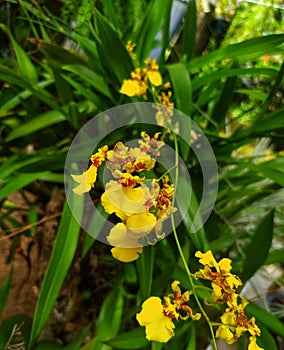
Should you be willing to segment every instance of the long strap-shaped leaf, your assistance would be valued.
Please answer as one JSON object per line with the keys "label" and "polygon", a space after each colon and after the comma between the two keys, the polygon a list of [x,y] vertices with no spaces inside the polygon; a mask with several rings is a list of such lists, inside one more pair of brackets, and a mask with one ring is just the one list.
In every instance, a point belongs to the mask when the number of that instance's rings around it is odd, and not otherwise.
{"label": "long strap-shaped leaf", "polygon": [[[49,264],[41,289],[34,316],[30,341],[28,349],[32,348],[38,336],[48,320],[65,278],[74,256],[77,246],[80,230],[80,226],[72,215],[67,203],[66,201],[64,208],[55,244]],[[81,207],[83,212],[83,198],[74,195],[73,200],[77,201],[77,205]]]}

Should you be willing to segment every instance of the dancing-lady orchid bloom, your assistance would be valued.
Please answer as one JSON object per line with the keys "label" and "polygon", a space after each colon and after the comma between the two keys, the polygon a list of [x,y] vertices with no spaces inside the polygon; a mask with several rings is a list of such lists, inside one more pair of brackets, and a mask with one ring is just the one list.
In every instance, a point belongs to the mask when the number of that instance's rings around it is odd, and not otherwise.
{"label": "dancing-lady orchid bloom", "polygon": [[191,317],[192,320],[199,320],[202,314],[198,313],[193,315],[191,308],[186,304],[189,300],[190,294],[193,292],[187,291],[182,294],[179,287],[180,281],[174,281],[171,286],[174,293],[164,297],[165,304],[162,304],[162,300],[158,297],[150,297],[143,303],[141,312],[136,315],[136,317],[140,325],[146,327],[146,338],[151,341],[164,342],[168,342],[174,335],[175,324],[173,323],[173,319],[180,319],[185,320]]}
{"label": "dancing-lady orchid bloom", "polygon": [[231,267],[231,260],[227,258],[222,258],[218,264],[210,250],[203,254],[199,251],[194,255],[199,258],[200,258],[199,262],[204,265],[204,269],[200,269],[195,275],[196,278],[201,278],[205,279],[210,280],[213,291],[211,295],[212,297],[213,303],[223,302],[227,302],[234,295],[235,291],[242,283],[238,276],[234,275],[230,273]]}

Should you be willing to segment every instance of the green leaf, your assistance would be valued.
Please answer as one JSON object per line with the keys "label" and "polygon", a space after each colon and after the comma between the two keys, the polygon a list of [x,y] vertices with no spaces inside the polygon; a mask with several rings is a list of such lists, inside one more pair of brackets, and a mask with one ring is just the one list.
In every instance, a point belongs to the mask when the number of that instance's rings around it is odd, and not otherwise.
{"label": "green leaf", "polygon": [[274,334],[280,336],[278,337],[284,338],[284,326],[283,322],[282,322],[270,312],[269,312],[252,302],[250,302],[246,307],[245,312],[246,310],[246,314],[250,317],[255,317],[256,319],[256,325],[258,321],[258,320],[269,330]]}
{"label": "green leaf", "polygon": [[[265,75],[271,77],[275,77],[278,71],[276,69],[252,67],[253,68],[233,68],[223,69],[199,76],[192,80],[192,88],[193,92],[194,92],[203,87],[210,84],[215,81],[218,81],[224,78],[236,77],[250,75]],[[250,90],[252,94],[254,90]]]}
{"label": "green leaf", "polygon": [[136,262],[136,265],[138,274],[141,296],[142,300],[146,299],[150,296],[152,287],[153,276],[154,262],[155,247],[150,245],[143,248],[143,251]]}
{"label": "green leaf", "polygon": [[104,342],[113,338],[116,337],[120,328],[122,318],[123,306],[123,294],[122,289],[119,285],[111,291],[106,298],[103,304],[97,321],[95,335],[95,340],[94,344],[90,348],[90,350],[105,350],[112,348],[103,344]]}
{"label": "green leaf", "polygon": [[84,66],[86,64],[84,60],[79,55],[71,53],[71,52],[59,46],[53,44],[47,43],[43,41],[39,41],[35,40],[35,43],[38,45],[38,49],[42,52],[43,52],[45,56],[55,64],[61,67],[61,66],[66,65],[82,65]]}
{"label": "green leaf", "polygon": [[170,1],[165,2],[164,0],[154,0],[149,3],[147,9],[145,13],[143,22],[142,22],[140,31],[138,32],[136,40],[137,46],[136,52],[138,60],[142,63],[149,55],[150,51],[154,48],[155,37],[161,27],[163,21],[166,16],[166,12],[170,9],[168,9],[169,4],[171,5]]}
{"label": "green leaf", "polygon": [[[6,115],[10,113],[10,109],[11,110],[17,106],[22,103],[22,101],[27,99],[28,98],[32,95],[31,91],[26,90],[18,94],[13,94],[13,97],[6,102],[5,103],[1,103],[1,96],[0,99],[0,117],[6,116]],[[38,89],[41,89],[50,85],[55,82],[53,81],[55,80],[49,79],[38,83],[37,86]]]}
{"label": "green leaf", "polygon": [[264,116],[261,121],[262,122],[256,123],[252,126],[254,127],[250,127],[249,131],[253,134],[263,133],[267,134],[271,131],[276,130],[276,131],[284,127],[284,117],[283,119],[284,112],[284,108],[280,108],[275,111],[269,114]]}
{"label": "green leaf", "polygon": [[9,142],[18,138],[26,136],[37,131],[59,123],[66,120],[66,117],[61,112],[54,110],[52,110],[34,118],[13,130],[6,138],[6,142]]}
{"label": "green leaf", "polygon": [[[204,251],[207,249],[207,244],[203,227],[201,223],[201,219],[199,211],[199,205],[193,189],[191,187],[190,198],[183,196],[182,193],[188,193],[188,188],[189,184],[181,175],[178,180],[176,200],[177,200],[177,206],[179,211],[183,216],[183,220],[182,222],[185,228],[186,232],[189,236],[194,245],[197,250]],[[192,231],[193,222],[200,227],[202,227],[195,232]]]}
{"label": "green leaf", "polygon": [[208,64],[225,59],[232,58],[241,58],[247,61],[251,59],[259,57],[265,54],[269,54],[272,50],[274,52],[277,47],[283,44],[284,38],[284,34],[274,34],[272,35],[268,35],[251,39],[235,44],[229,45],[226,47],[216,50],[215,50],[210,53],[197,58],[191,61],[187,64],[187,68],[191,70],[192,69],[200,68]]}
{"label": "green leaf", "polygon": [[[223,125],[225,121],[226,116],[232,103],[234,92],[237,82],[237,77],[230,77],[232,78],[227,78],[227,79],[225,83],[217,101],[212,111],[211,115],[211,119],[217,122],[219,128],[223,127]],[[210,126],[213,124],[209,124]]]}
{"label": "green leaf", "polygon": [[78,350],[82,344],[86,337],[90,329],[91,325],[85,327],[82,332],[75,337],[68,345],[64,347],[64,350]]}
{"label": "green leaf", "polygon": [[0,24],[0,28],[8,35],[12,43],[15,54],[17,59],[17,63],[21,74],[25,79],[33,84],[37,84],[37,82],[38,78],[36,69],[26,52],[24,51],[14,38],[12,34],[8,28],[3,24]]}
{"label": "green leaf", "polygon": [[0,189],[0,201],[5,198],[10,194],[15,192],[20,189],[24,187],[38,179],[42,176],[46,174],[46,172],[40,172],[36,173],[22,173],[9,182]]}
{"label": "green leaf", "polygon": [[146,338],[145,333],[145,329],[142,327],[138,327],[140,328],[135,328],[127,332],[119,334],[118,336],[105,342],[107,344],[117,349],[140,349],[149,344],[149,342]]}
{"label": "green leaf", "polygon": [[67,65],[62,67],[64,68],[62,69],[72,72],[77,75],[88,83],[92,86],[100,93],[107,97],[112,98],[112,96],[106,83],[103,77],[97,74],[89,68],[77,65]]}
{"label": "green leaf", "polygon": [[191,83],[188,71],[185,65],[181,63],[179,63],[172,65],[167,65],[166,67],[169,72],[173,88],[176,103],[175,104],[175,108],[179,110],[188,116],[192,115],[191,114],[192,104],[192,94]]}
{"label": "green leaf", "polygon": [[274,209],[270,210],[260,222],[256,228],[250,242],[246,246],[244,249],[245,255],[242,274],[242,278],[246,281],[262,266],[264,262],[268,255],[272,240],[273,235],[274,219]]}
{"label": "green leaf", "polygon": [[0,319],[1,317],[1,316],[5,307],[8,296],[9,291],[12,279],[13,273],[13,268],[11,268],[10,272],[5,280],[2,285],[0,289]]}
{"label": "green leaf", "polygon": [[181,53],[182,57],[181,60],[189,61],[189,60],[193,59],[194,55],[195,46],[196,30],[197,19],[196,2],[195,0],[189,0],[188,4],[187,5],[187,11],[185,17],[185,21],[182,34],[181,49]]}
{"label": "green leaf", "polygon": [[272,250],[274,251],[270,252],[265,261],[263,264],[263,265],[267,265],[279,263],[282,263],[284,259],[284,248],[282,249]]}
{"label": "green leaf", "polygon": [[261,322],[261,320],[257,320],[257,325],[260,329],[261,330],[261,334],[258,338],[257,336],[257,344],[261,347],[265,349],[274,350],[278,350],[278,346],[276,345],[275,338],[269,331]]}
{"label": "green leaf", "polygon": [[[73,216],[66,201],[64,208],[60,224],[52,254],[41,288],[35,311],[33,322],[31,337],[29,345],[29,349],[32,349],[35,342],[41,331],[45,325],[53,308],[73,258],[77,247],[80,230],[80,226]],[[73,195],[72,199],[76,204],[78,212],[83,212],[83,197]]]}
{"label": "green leaf", "polygon": [[82,257],[86,257],[85,256],[101,232],[102,229],[107,219],[104,209],[101,204],[98,204],[96,208],[97,209],[91,217],[90,217],[88,225],[87,232],[92,232],[92,235],[88,234],[86,236],[83,244],[82,251]]}
{"label": "green leaf", "polygon": [[129,77],[130,73],[133,69],[132,61],[127,51],[119,37],[117,33],[113,29],[107,22],[105,18],[96,10],[95,13],[96,26],[99,40],[101,41],[101,50],[103,51],[103,55],[106,61],[105,63],[109,66],[110,71],[117,76],[119,82],[121,82]]}
{"label": "green leaf", "polygon": [[28,90],[33,93],[32,94],[43,102],[47,105],[56,110],[60,110],[61,109],[59,105],[55,102],[54,96],[42,88],[40,89],[37,88],[38,85],[32,84],[27,81],[22,77],[9,69],[5,67],[0,65],[0,79],[1,79],[11,84],[14,84],[24,89],[24,90]]}

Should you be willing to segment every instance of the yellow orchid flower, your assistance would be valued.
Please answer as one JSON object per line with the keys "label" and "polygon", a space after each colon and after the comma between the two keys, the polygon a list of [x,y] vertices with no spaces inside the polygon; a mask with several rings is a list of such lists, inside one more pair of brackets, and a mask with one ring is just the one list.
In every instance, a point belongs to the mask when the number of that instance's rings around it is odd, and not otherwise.
{"label": "yellow orchid flower", "polygon": [[150,297],[143,303],[141,312],[136,315],[137,320],[141,326],[146,326],[146,337],[148,340],[160,342],[168,342],[174,335],[175,324],[173,323],[173,319],[179,320],[177,319],[185,320],[191,317],[193,321],[200,319],[201,315],[200,313],[193,315],[191,308],[185,303],[187,303],[192,292],[187,291],[182,294],[179,287],[180,281],[174,281],[171,286],[174,293],[164,297],[165,304],[162,304],[162,300],[158,297]]}
{"label": "yellow orchid flower", "polygon": [[200,269],[195,275],[196,278],[201,278],[206,279],[211,281],[212,289],[213,291],[211,295],[212,297],[213,303],[226,302],[230,300],[235,293],[237,288],[242,285],[242,283],[238,276],[234,275],[230,273],[231,267],[231,260],[227,258],[222,258],[218,264],[210,250],[205,253],[201,253],[200,251],[196,252],[195,256],[200,258],[199,262],[204,265],[204,269]]}

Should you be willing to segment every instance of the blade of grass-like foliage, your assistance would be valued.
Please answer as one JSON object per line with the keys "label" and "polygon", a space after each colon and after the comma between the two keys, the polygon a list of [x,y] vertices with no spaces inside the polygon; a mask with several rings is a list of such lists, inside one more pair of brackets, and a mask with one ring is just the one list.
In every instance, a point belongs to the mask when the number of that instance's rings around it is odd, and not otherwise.
{"label": "blade of grass-like foliage", "polygon": [[116,337],[120,328],[122,318],[123,306],[123,294],[122,289],[119,285],[111,291],[106,298],[103,304],[97,321],[95,335],[95,340],[91,347],[90,345],[90,350],[109,350],[113,348],[102,343],[115,337]]}
{"label": "blade of grass-like foliage", "polygon": [[256,319],[257,324],[258,320],[269,330],[274,334],[277,335],[283,339],[284,339],[284,323],[279,320],[270,312],[269,312],[252,302],[250,302],[246,307],[246,312],[249,317],[253,317],[253,315]]}
{"label": "blade of grass-like foliage", "polygon": [[257,320],[257,324],[260,329],[261,333],[257,340],[258,345],[265,349],[274,350],[278,350],[278,346],[276,345],[275,338],[269,331],[261,322],[261,320]]}
{"label": "blade of grass-like foliage", "polygon": [[160,69],[162,69],[164,63],[165,57],[165,53],[167,48],[169,44],[170,34],[170,24],[172,12],[172,6],[173,0],[168,0],[166,14],[165,12],[164,20],[162,24],[162,31],[161,29],[162,34],[161,47],[162,49],[160,54],[157,58],[159,62]]}
{"label": "blade of grass-like foliage", "polygon": [[141,64],[148,56],[151,50],[154,46],[155,37],[161,27],[163,21],[166,13],[169,9],[168,8],[171,3],[170,1],[165,2],[164,0],[154,0],[149,3],[146,11],[144,17],[144,19],[141,25],[141,28],[138,33],[136,39],[137,49],[136,51],[137,57]]}
{"label": "blade of grass-like foliage", "polygon": [[281,108],[269,114],[264,116],[264,118],[262,118],[261,122],[255,123],[253,128],[251,127],[250,126],[249,130],[252,135],[256,134],[257,135],[260,133],[266,134],[267,133],[274,130],[278,130],[284,127],[284,117],[283,119],[284,112],[284,108]]}
{"label": "blade of grass-like foliage", "polygon": [[90,326],[85,327],[82,332],[73,339],[68,345],[64,347],[64,350],[78,350],[82,344],[86,337],[90,329],[91,324]]}
{"label": "blade of grass-like foliage", "polygon": [[[211,120],[212,120],[216,121],[219,127],[219,128],[223,126],[225,119],[231,105],[233,99],[234,91],[236,87],[237,81],[237,77],[230,77],[232,78],[227,78],[219,97],[214,107],[210,116]],[[209,127],[213,126],[209,123]]]}
{"label": "blade of grass-like foliage", "polygon": [[255,230],[250,242],[246,245],[244,249],[245,257],[243,265],[242,279],[246,281],[260,268],[266,259],[268,255],[272,240],[273,235],[274,219],[274,209],[273,209],[267,213],[258,225]]}
{"label": "blade of grass-like foliage", "polygon": [[99,55],[97,46],[95,41],[77,34],[75,32],[74,36],[74,40],[78,42],[80,47],[84,52],[88,58],[88,67],[92,67],[97,72],[101,72],[103,71],[102,67],[102,63],[100,61],[100,57]]}
{"label": "blade of grass-like foliage", "polygon": [[[52,310],[74,256],[77,246],[80,230],[80,226],[73,216],[66,201],[64,208],[60,224],[52,254],[41,288],[35,311],[30,341],[28,349],[32,349],[33,346],[36,340],[46,323]],[[78,207],[77,210],[83,212],[83,197],[77,196],[74,193],[73,199]]]}
{"label": "blade of grass-like foliage", "polygon": [[[187,233],[192,241],[196,249],[201,251],[205,251],[207,247],[207,242],[206,242],[204,230],[200,221],[201,220],[199,211],[199,207],[198,202],[194,193],[192,189],[191,192],[190,198],[186,198],[181,193],[188,193],[188,189],[189,183],[182,177],[180,176],[177,188],[178,193],[176,197],[178,210],[184,215],[182,222],[185,228]],[[192,226],[194,222],[200,227],[196,232],[192,232]]]}
{"label": "blade of grass-like foliage", "polygon": [[7,82],[11,84],[14,84],[24,89],[33,92],[31,93],[53,109],[57,110],[61,110],[61,108],[55,101],[54,97],[44,89],[37,89],[36,85],[34,85],[28,82],[19,75],[15,73],[11,70],[7,68],[2,65],[0,65],[0,79]]}
{"label": "blade of grass-like foliage", "polygon": [[250,75],[265,75],[269,76],[274,77],[276,76],[278,72],[276,69],[270,68],[260,68],[255,67],[251,68],[246,68],[224,69],[207,74],[205,74],[201,77],[198,77],[192,80],[192,88],[193,92],[194,92],[203,87],[217,80],[221,80],[223,78],[235,77],[239,76]]}
{"label": "blade of grass-like foliage", "polygon": [[116,349],[140,349],[149,344],[149,342],[146,338],[145,336],[145,332],[144,328],[140,327],[139,328],[135,328],[127,332],[119,334],[118,336],[105,342],[107,344],[115,348]]}
{"label": "blade of grass-like foliage", "polygon": [[192,115],[191,114],[192,102],[192,92],[191,83],[188,71],[185,65],[181,63],[176,63],[178,64],[170,65],[166,66],[167,69],[170,75],[171,81],[172,82],[175,99],[175,108],[176,108],[188,116]]}
{"label": "blade of grass-like foliage", "polygon": [[106,17],[110,20],[110,22],[114,28],[118,28],[119,26],[118,18],[116,12],[116,11],[113,5],[113,1],[109,0],[102,0],[103,7],[104,9],[104,13]]}
{"label": "blade of grass-like foliage", "polygon": [[189,336],[189,341],[185,350],[196,350],[196,328],[195,323],[192,323],[190,328],[189,331],[190,335]]}
{"label": "blade of grass-like foliage", "polygon": [[233,58],[243,59],[246,61],[259,57],[265,54],[269,54],[271,52],[275,52],[278,46],[279,46],[279,53],[284,52],[280,45],[282,45],[284,40],[284,34],[274,34],[255,38],[244,41],[236,44],[228,45],[228,46],[214,51],[210,53],[194,59],[187,64],[187,69],[197,69],[201,67],[224,59]]}
{"label": "blade of grass-like foliage", "polygon": [[103,55],[111,71],[118,79],[120,83],[125,79],[129,77],[130,73],[133,69],[132,61],[127,51],[119,37],[117,33],[113,29],[107,22],[105,18],[97,11],[95,11],[95,17],[97,34],[102,46],[99,48],[103,51]]}
{"label": "blade of grass-like foliage", "polygon": [[54,110],[52,110],[34,118],[22,125],[13,130],[6,138],[6,142],[9,142],[16,139],[21,137],[26,136],[39,130],[43,129],[61,122],[66,120],[66,119],[65,115],[64,115],[58,111]]}
{"label": "blade of grass-like foliage", "polygon": [[187,11],[185,17],[185,21],[183,29],[181,45],[181,60],[186,62],[191,60],[194,56],[195,43],[196,33],[196,25],[197,21],[196,6],[196,1],[194,0],[189,0],[187,7]]}
{"label": "blade of grass-like foliage", "polygon": [[34,173],[22,173],[6,184],[0,189],[0,200],[2,200],[8,196],[10,194],[24,187],[38,179],[42,176],[48,173],[46,172],[38,172]]}
{"label": "blade of grass-like foliage", "polygon": [[150,296],[152,287],[153,276],[155,248],[154,246],[147,246],[143,248],[143,251],[139,258],[136,262],[136,264],[138,275],[140,288],[141,298],[143,300],[147,299]]}
{"label": "blade of grass-like foliage", "polygon": [[17,59],[17,63],[21,74],[24,78],[32,84],[37,84],[38,77],[37,75],[37,71],[35,67],[27,54],[21,47],[14,38],[12,34],[8,28],[3,24],[0,24],[0,27],[9,37],[13,46],[14,51]]}
{"label": "blade of grass-like foliage", "polygon": [[64,74],[62,74],[62,76],[69,84],[71,86],[74,88],[83,96],[89,101],[93,102],[94,104],[98,106],[102,105],[102,99],[96,94],[92,92],[88,89],[68,76]]}
{"label": "blade of grass-like foliage", "polygon": [[[191,116],[192,102],[192,93],[190,77],[184,64],[178,63],[173,65],[169,65],[166,67],[169,73],[171,80],[173,88],[175,99],[175,108],[179,110],[189,117]],[[188,158],[190,147],[183,139],[180,139],[180,152],[185,162]],[[180,125],[181,128],[185,127],[185,125]],[[186,122],[190,122],[189,118]]]}
{"label": "blade of grass-like foliage", "polygon": [[13,274],[13,268],[11,268],[10,272],[2,285],[0,289],[0,319],[5,307],[9,291]]}
{"label": "blade of grass-like foliage", "polygon": [[77,75],[88,83],[92,86],[99,92],[105,96],[111,98],[112,96],[106,83],[103,77],[95,73],[95,72],[88,68],[83,66],[75,65],[67,65],[62,67],[64,70],[72,72]]}
{"label": "blade of grass-like foliage", "polygon": [[87,234],[86,236],[83,244],[82,251],[82,257],[84,257],[87,253],[101,232],[102,229],[107,219],[104,209],[101,204],[97,204],[96,209],[97,209],[91,217],[88,224],[87,232],[91,232],[92,234],[93,235]]}
{"label": "blade of grass-like foliage", "polygon": [[[24,100],[28,98],[32,95],[31,91],[26,90],[16,95],[13,95],[13,97],[7,101],[2,103],[2,95],[0,98],[0,117],[1,117],[5,116],[11,112],[9,111],[22,103],[22,100]],[[40,89],[44,88],[54,83],[54,80],[50,79],[46,80],[39,83],[38,82],[37,88]]]}
{"label": "blade of grass-like foliage", "polygon": [[274,97],[277,92],[281,87],[282,82],[284,74],[284,59],[281,66],[281,67],[272,86],[266,99],[261,107],[257,117],[254,118],[251,128],[254,129],[255,126],[261,123],[261,122],[264,118],[266,112]]}
{"label": "blade of grass-like foliage", "polygon": [[43,41],[30,39],[33,43],[37,45],[38,49],[50,60],[55,64],[60,66],[67,65],[81,65],[85,66],[86,64],[82,57],[75,53],[73,53],[59,46],[53,44],[47,43]]}
{"label": "blade of grass-like foliage", "polygon": [[279,263],[282,263],[284,259],[284,248],[282,249],[272,250],[274,251],[270,252],[265,261],[263,264],[263,265],[267,265]]}

